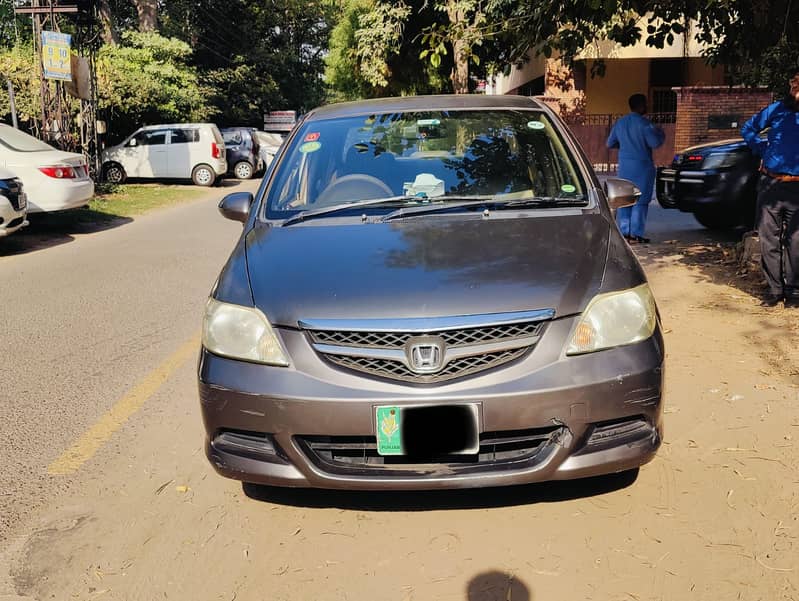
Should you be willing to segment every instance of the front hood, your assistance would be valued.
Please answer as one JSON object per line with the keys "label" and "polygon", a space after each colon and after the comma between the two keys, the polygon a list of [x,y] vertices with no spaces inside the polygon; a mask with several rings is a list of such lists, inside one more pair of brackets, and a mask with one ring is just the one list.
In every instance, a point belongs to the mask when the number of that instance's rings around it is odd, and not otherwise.
{"label": "front hood", "polygon": [[703,154],[711,151],[716,152],[731,151],[746,146],[745,140],[738,138],[736,139],[728,139],[714,142],[706,143],[690,147],[680,152],[680,154]]}
{"label": "front hood", "polygon": [[247,235],[247,260],[254,302],[274,324],[295,327],[300,320],[443,317],[554,308],[558,316],[579,313],[599,289],[605,265],[610,225],[600,213],[563,216],[478,219],[440,217],[379,224],[316,225],[312,223],[287,227],[258,227]]}

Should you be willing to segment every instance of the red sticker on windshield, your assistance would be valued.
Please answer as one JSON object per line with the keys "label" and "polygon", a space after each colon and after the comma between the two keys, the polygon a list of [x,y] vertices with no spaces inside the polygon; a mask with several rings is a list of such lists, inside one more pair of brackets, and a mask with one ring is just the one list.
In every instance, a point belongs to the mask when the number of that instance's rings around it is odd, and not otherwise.
{"label": "red sticker on windshield", "polygon": [[320,132],[314,132],[307,134],[304,140],[306,142],[313,142],[318,140],[320,136]]}

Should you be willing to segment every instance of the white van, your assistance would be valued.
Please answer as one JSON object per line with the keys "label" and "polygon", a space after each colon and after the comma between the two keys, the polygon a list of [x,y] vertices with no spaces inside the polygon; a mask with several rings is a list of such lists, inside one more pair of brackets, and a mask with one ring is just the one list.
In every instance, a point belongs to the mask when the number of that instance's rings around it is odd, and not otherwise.
{"label": "white van", "polygon": [[103,173],[107,182],[122,183],[128,178],[148,178],[163,179],[172,178],[191,179],[196,185],[211,186],[227,172],[226,152],[223,138],[216,125],[207,123],[189,123],[146,126],[139,129],[119,145],[106,149],[103,153]]}

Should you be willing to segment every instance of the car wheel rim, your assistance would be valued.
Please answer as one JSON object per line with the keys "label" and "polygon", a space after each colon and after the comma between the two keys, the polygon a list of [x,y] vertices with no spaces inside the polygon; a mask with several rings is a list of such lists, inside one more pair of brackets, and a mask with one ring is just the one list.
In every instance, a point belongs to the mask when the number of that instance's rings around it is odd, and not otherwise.
{"label": "car wheel rim", "polygon": [[210,171],[206,169],[202,169],[197,172],[196,180],[201,184],[204,185],[210,182],[211,178]]}
{"label": "car wheel rim", "polygon": [[119,183],[122,179],[120,170],[115,167],[108,169],[106,176],[109,182],[114,183]]}
{"label": "car wheel rim", "polygon": [[239,164],[236,168],[236,174],[239,178],[244,179],[248,179],[251,175],[251,167],[246,163],[244,164]]}

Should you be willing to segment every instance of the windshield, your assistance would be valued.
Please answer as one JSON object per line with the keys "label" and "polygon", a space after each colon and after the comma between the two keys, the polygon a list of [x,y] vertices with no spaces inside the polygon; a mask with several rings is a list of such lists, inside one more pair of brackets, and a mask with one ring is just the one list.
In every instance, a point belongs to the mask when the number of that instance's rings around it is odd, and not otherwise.
{"label": "windshield", "polygon": [[34,152],[54,150],[51,146],[22,131],[6,125],[0,125],[0,143],[14,151],[23,152]]}
{"label": "windshield", "polygon": [[514,110],[473,110],[394,113],[314,121],[304,124],[293,139],[269,189],[267,216],[276,219],[285,218],[298,212],[351,202],[399,196],[441,200],[488,195],[507,200],[543,197],[578,199],[584,196],[584,182],[556,127],[543,112]]}

